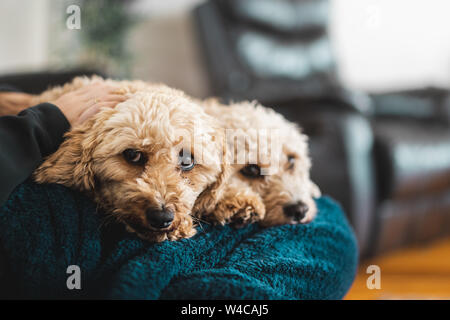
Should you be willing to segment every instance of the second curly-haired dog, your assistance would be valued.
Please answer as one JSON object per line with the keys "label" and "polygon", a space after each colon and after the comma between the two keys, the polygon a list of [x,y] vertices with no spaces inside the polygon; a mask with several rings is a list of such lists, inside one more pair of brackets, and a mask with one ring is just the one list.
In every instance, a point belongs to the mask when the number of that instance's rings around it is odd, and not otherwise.
{"label": "second curly-haired dog", "polygon": [[[129,231],[137,233],[141,238],[152,241],[174,240],[189,237],[195,234],[191,212],[196,202],[197,209],[215,202],[214,194],[219,194],[227,173],[226,163],[222,161],[224,153],[222,133],[216,121],[205,113],[203,109],[183,93],[162,85],[151,85],[137,81],[127,82],[113,82],[119,86],[118,93],[127,95],[128,99],[112,109],[103,109],[96,115],[66,134],[65,140],[57,151],[46,159],[44,163],[35,171],[34,176],[38,183],[57,183],[92,194],[98,204],[119,221],[125,224]],[[35,98],[32,103],[53,100],[64,93],[81,87],[93,81],[104,81],[100,79],[76,78],[73,82],[50,90]],[[203,193],[207,189],[208,199],[203,200]]]}
{"label": "second curly-haired dog", "polygon": [[207,213],[206,217],[213,221],[223,224],[230,222],[240,225],[255,221],[259,221],[263,226],[270,226],[286,224],[309,223],[318,212],[313,198],[320,196],[320,189],[310,180],[310,171],[311,163],[308,152],[307,136],[301,133],[297,125],[288,121],[284,117],[273,110],[251,102],[236,103],[229,106],[222,105],[212,98],[203,102],[206,112],[220,121],[223,127],[227,131],[226,138],[233,159],[229,160],[233,167],[233,171],[221,200],[214,209]]}

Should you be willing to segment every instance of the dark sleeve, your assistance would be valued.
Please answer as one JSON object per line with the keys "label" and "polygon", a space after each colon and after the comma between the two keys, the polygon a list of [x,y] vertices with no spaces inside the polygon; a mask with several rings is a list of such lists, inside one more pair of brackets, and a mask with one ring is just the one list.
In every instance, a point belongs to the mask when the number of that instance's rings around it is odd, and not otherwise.
{"label": "dark sleeve", "polygon": [[49,103],[44,103],[25,110],[15,116],[8,116],[0,117],[0,207],[6,200],[15,187],[25,180],[39,165],[45,157],[56,151],[56,150],[63,140],[63,135],[70,128],[70,124],[58,107]]}

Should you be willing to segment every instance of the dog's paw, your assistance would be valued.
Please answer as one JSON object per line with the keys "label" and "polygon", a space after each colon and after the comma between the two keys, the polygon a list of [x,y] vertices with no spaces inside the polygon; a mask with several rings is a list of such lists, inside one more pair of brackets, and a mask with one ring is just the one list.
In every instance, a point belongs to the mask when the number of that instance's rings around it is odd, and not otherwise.
{"label": "dog's paw", "polygon": [[257,195],[242,194],[238,194],[228,200],[230,201],[220,203],[218,207],[219,212],[223,212],[222,216],[225,223],[231,223],[232,227],[238,228],[242,227],[248,224],[256,222],[263,219],[265,214],[265,207],[263,203],[261,198]]}
{"label": "dog's paw", "polygon": [[193,222],[191,217],[187,217],[180,220],[180,222],[171,231],[167,233],[167,239],[172,241],[181,240],[179,239],[189,238],[195,235],[196,234],[196,230],[193,225]]}
{"label": "dog's paw", "polygon": [[183,231],[179,230],[175,230],[167,234],[167,239],[171,241],[174,241],[187,238],[190,238],[195,235],[197,231],[196,230],[195,228],[191,228],[193,229]]}
{"label": "dog's paw", "polygon": [[247,225],[258,221],[262,219],[261,216],[256,209],[251,206],[247,206],[246,208],[241,209],[236,213],[233,216],[231,220],[231,225],[235,228],[241,228]]}

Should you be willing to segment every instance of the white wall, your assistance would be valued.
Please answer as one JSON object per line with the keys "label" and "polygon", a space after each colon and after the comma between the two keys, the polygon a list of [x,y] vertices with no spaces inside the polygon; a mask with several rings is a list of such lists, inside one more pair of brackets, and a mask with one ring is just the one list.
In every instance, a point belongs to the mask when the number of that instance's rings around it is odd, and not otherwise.
{"label": "white wall", "polygon": [[48,0],[0,0],[0,73],[39,69],[47,64],[48,54],[48,15],[49,13]]}
{"label": "white wall", "polygon": [[342,81],[350,87],[362,89],[377,90],[433,85],[450,87],[450,0],[332,0],[332,19],[330,27],[335,49],[338,59]]}

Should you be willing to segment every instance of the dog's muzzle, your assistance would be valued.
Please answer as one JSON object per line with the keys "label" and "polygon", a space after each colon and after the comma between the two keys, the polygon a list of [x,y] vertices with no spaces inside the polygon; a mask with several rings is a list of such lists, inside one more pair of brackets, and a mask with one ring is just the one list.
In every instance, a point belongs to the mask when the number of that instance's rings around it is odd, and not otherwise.
{"label": "dog's muzzle", "polygon": [[165,208],[161,209],[147,209],[146,214],[147,220],[151,227],[158,229],[164,229],[169,227],[174,219],[174,213],[172,210]]}

